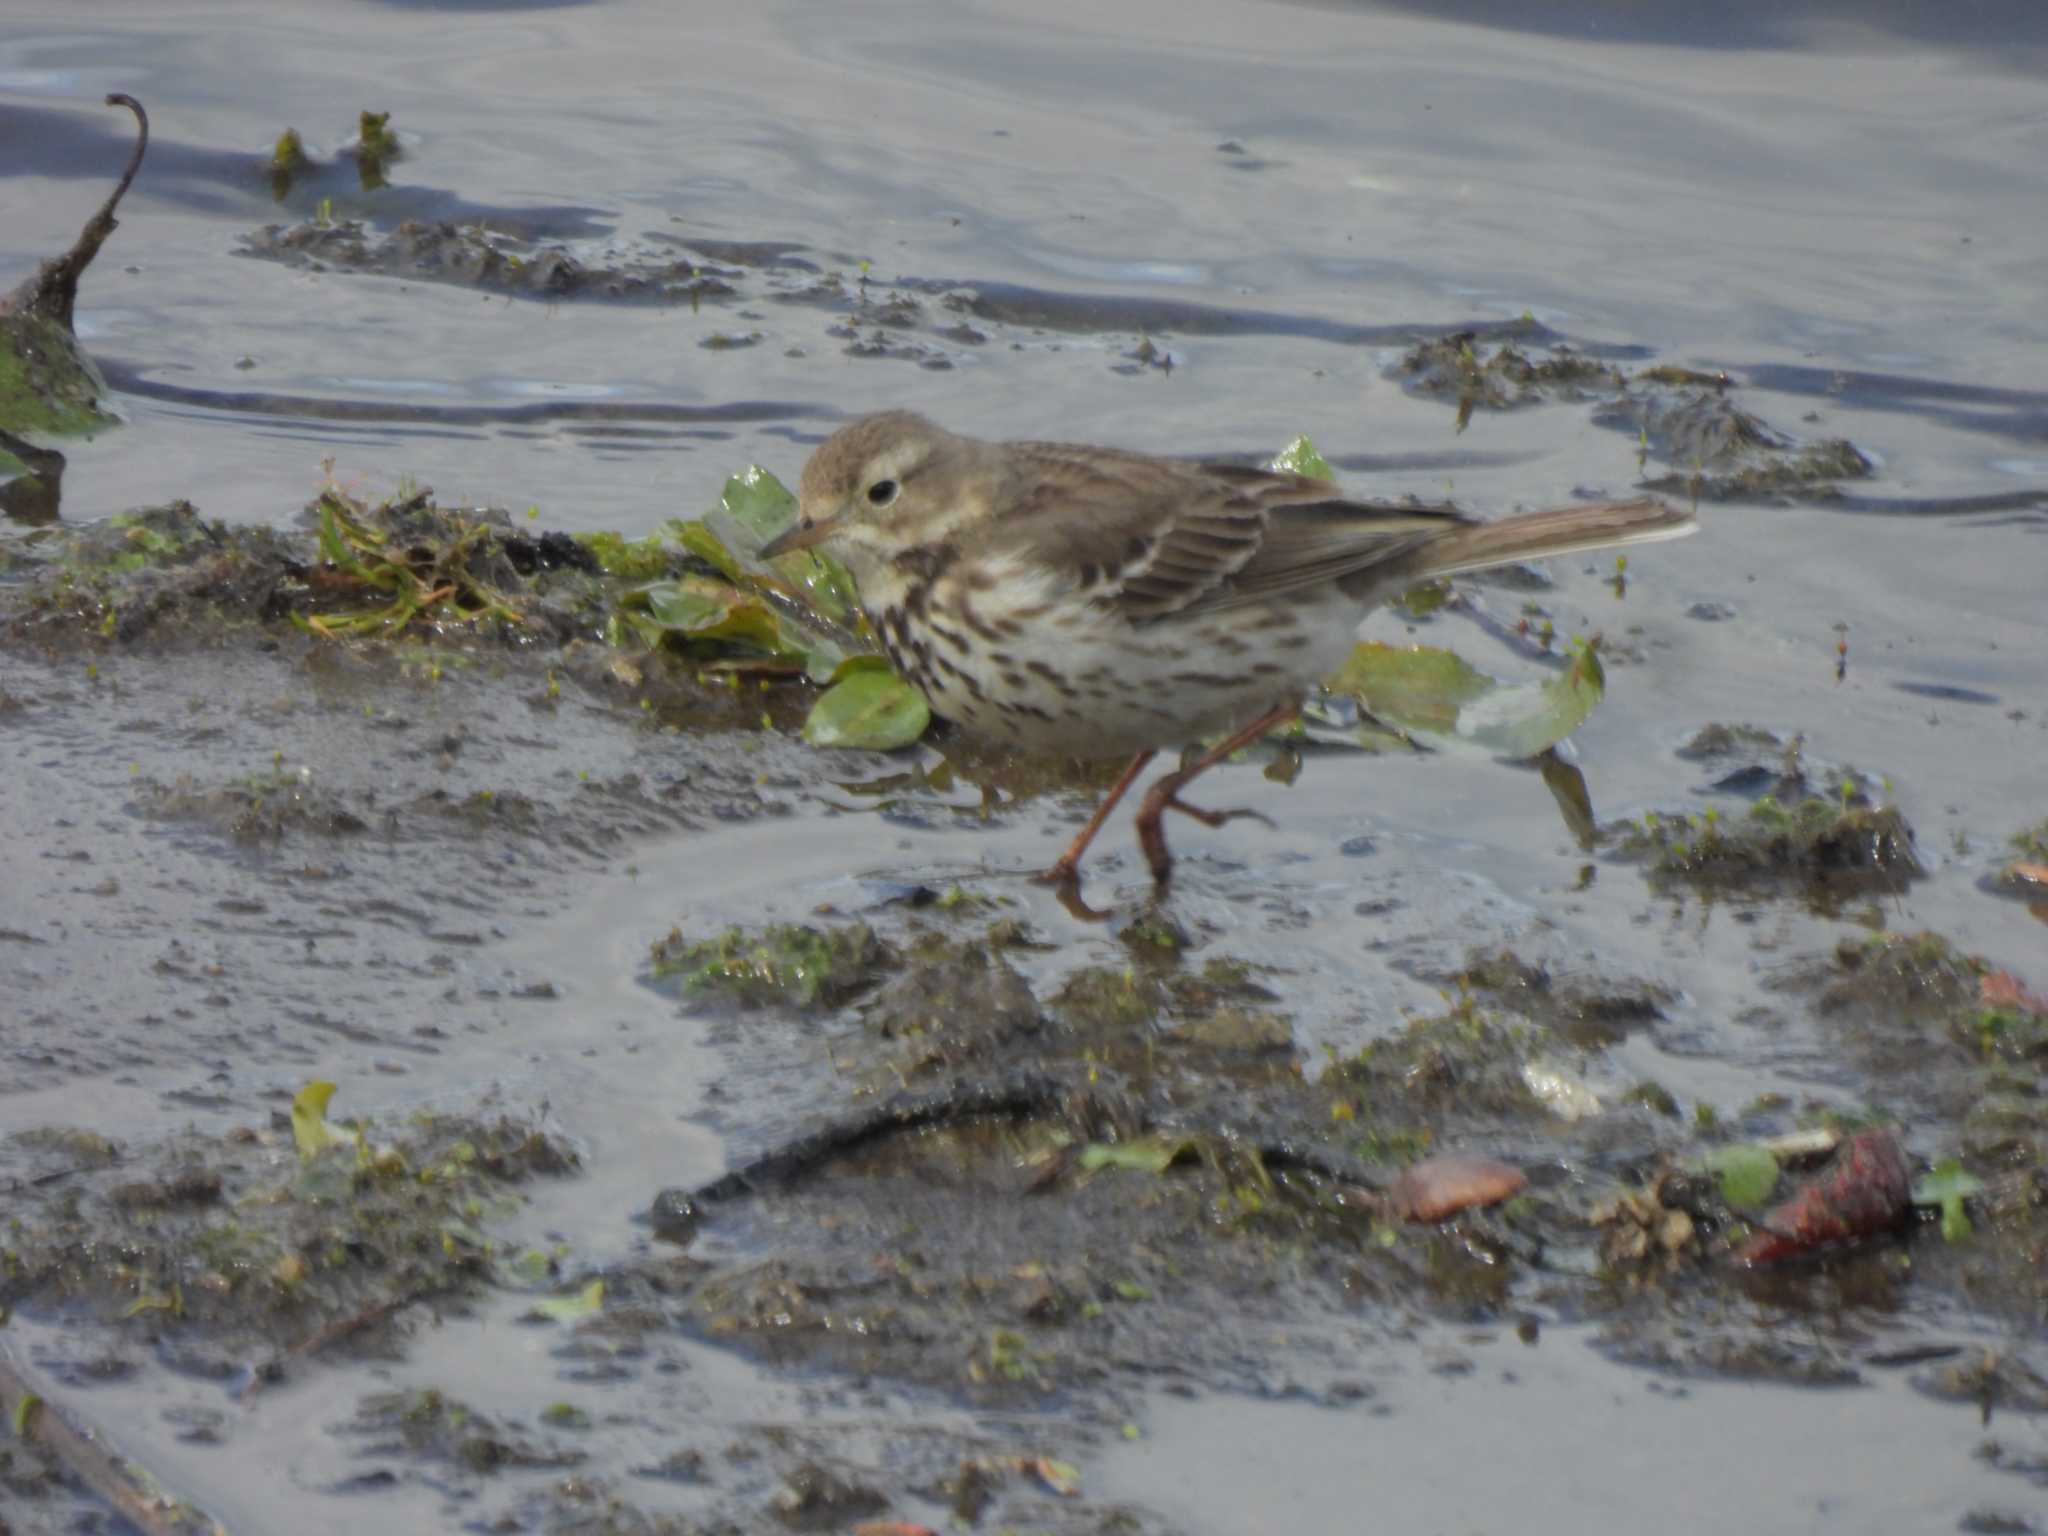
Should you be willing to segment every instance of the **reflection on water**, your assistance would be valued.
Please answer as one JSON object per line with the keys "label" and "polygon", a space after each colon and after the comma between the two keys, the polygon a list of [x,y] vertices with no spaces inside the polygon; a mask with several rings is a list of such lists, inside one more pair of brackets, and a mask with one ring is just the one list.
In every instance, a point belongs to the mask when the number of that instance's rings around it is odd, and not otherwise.
{"label": "reflection on water", "polygon": [[1669,0],[1375,0],[1305,0],[1309,3],[1347,9],[1408,11],[1431,18],[1503,30],[1538,33],[1590,43],[1638,43],[1724,50],[1822,48],[1846,28],[1914,46],[1980,51],[2015,68],[2028,67],[2027,59],[2048,47],[2048,22],[2032,0],[1983,0],[1962,6],[1938,0],[1726,0],[1710,7]]}

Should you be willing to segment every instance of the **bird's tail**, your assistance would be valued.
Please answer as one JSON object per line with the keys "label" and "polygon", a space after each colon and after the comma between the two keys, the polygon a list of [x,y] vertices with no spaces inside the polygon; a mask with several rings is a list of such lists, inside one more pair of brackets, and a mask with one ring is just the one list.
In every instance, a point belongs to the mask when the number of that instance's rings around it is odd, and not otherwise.
{"label": "bird's tail", "polygon": [[1518,514],[1492,521],[1458,526],[1421,542],[1410,558],[1412,580],[1422,580],[1527,560],[1683,537],[1697,530],[1693,515],[1650,496],[1630,500],[1599,502]]}

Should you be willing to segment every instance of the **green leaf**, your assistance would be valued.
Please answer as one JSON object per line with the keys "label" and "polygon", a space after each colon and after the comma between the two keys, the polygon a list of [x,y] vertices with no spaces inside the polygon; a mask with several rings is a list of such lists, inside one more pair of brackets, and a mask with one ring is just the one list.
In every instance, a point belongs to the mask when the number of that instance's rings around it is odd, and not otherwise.
{"label": "green leaf", "polygon": [[1425,736],[1445,736],[1455,731],[1463,708],[1499,685],[1451,652],[1431,647],[1394,647],[1376,641],[1357,644],[1343,666],[1326,683],[1332,691],[1352,695],[1378,718]]}
{"label": "green leaf", "polygon": [[1956,1243],[1967,1240],[1974,1232],[1965,1208],[1965,1200],[1981,1195],[1985,1188],[1983,1181],[1963,1170],[1958,1159],[1950,1158],[1938,1164],[1912,1186],[1911,1199],[1917,1205],[1939,1206],[1941,1211],[1941,1229],[1945,1242]]}
{"label": "green leaf", "polygon": [[834,624],[849,623],[858,606],[855,581],[841,562],[819,551],[798,551],[765,563],[758,558],[760,548],[794,524],[798,500],[771,473],[754,465],[728,479],[719,506],[693,526],[703,531],[682,539],[684,547],[732,578],[771,576]]}
{"label": "green leaf", "polygon": [[1912,1185],[1911,1198],[1914,1204],[1931,1206],[1940,1205],[1953,1198],[1969,1198],[1981,1195],[1985,1188],[1983,1181],[1963,1169],[1958,1159],[1948,1158],[1935,1166]]}
{"label": "green leaf", "polygon": [[564,1324],[573,1324],[601,1312],[605,1293],[605,1283],[601,1278],[590,1282],[576,1295],[543,1298],[530,1310],[533,1315]]}
{"label": "green leaf", "polygon": [[1957,1195],[1942,1201],[1941,1230],[1944,1241],[1953,1244],[1968,1240],[1973,1234],[1973,1227],[1968,1217],[1963,1198]]}
{"label": "green leaf", "polygon": [[1299,474],[1322,480],[1334,481],[1336,477],[1333,469],[1315,448],[1310,438],[1305,435],[1297,435],[1284,450],[1271,461],[1269,467],[1275,472]]}
{"label": "green leaf", "polygon": [[701,519],[687,521],[672,519],[663,527],[665,531],[689,554],[711,566],[730,580],[738,581],[742,575],[742,563]]}
{"label": "green leaf", "polygon": [[808,636],[794,624],[788,624],[764,599],[715,578],[691,574],[636,590],[622,600],[641,608],[665,630],[688,639],[727,641],[776,657],[808,663],[812,649]]}
{"label": "green leaf", "polygon": [[1113,1168],[1157,1174],[1164,1172],[1178,1160],[1194,1151],[1194,1143],[1190,1138],[1161,1135],[1149,1135],[1118,1143],[1092,1143],[1083,1148],[1079,1156],[1079,1167],[1088,1171]]}
{"label": "green leaf", "polygon": [[839,665],[829,686],[812,707],[802,731],[806,741],[815,746],[887,751],[909,745],[920,739],[931,722],[929,708],[921,693],[899,677],[878,657],[851,657]]}
{"label": "green leaf", "polygon": [[795,520],[798,500],[774,475],[757,465],[751,465],[727,480],[719,508],[753,536],[756,547],[779,535]]}
{"label": "green leaf", "polygon": [[1376,720],[1399,728],[1432,747],[1477,749],[1498,757],[1521,760],[1537,756],[1578,728],[1604,695],[1604,678],[1595,641],[1578,647],[1565,670],[1543,683],[1507,684],[1478,671],[1453,653],[1430,647],[1398,647],[1362,642],[1326,684],[1332,691],[1352,695]]}
{"label": "green leaf", "polygon": [[1761,1206],[1775,1189],[1780,1173],[1778,1161],[1768,1149],[1753,1143],[1743,1143],[1712,1149],[1698,1160],[1697,1167],[1716,1178],[1722,1200],[1735,1209],[1751,1209]]}
{"label": "green leaf", "polygon": [[329,1148],[336,1146],[357,1146],[357,1138],[328,1124],[326,1118],[327,1105],[336,1091],[336,1084],[315,1080],[303,1086],[292,1102],[291,1120],[295,1144],[302,1160],[310,1161]]}
{"label": "green leaf", "polygon": [[[830,631],[844,632],[854,624],[859,602],[853,577],[840,562],[817,551],[798,551],[767,562],[758,558],[761,547],[793,524],[797,504],[790,492],[765,470],[752,466],[728,480],[719,507],[697,520],[668,522],[664,530],[690,555],[712,567],[774,618],[777,635],[772,643],[714,628],[684,630],[700,638],[741,639],[782,658],[801,660],[813,680],[826,679],[847,656],[847,646]],[[807,622],[805,613],[817,615],[817,622]]]}

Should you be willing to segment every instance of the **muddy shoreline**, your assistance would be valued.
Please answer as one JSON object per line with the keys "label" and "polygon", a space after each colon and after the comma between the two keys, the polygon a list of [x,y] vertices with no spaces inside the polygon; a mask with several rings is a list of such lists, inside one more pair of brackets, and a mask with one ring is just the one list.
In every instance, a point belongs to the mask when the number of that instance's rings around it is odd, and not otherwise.
{"label": "muddy shoreline", "polygon": [[[117,87],[149,100],[154,143],[77,315],[122,425],[62,442],[61,501],[0,527],[0,1293],[3,1388],[92,1429],[189,1507],[127,1517],[291,1530],[1222,1532],[1355,1521],[1563,1532],[1710,1500],[1754,1530],[1921,1523],[2023,1530],[2048,1478],[2048,1027],[2039,575],[2048,510],[2031,314],[2041,172],[2014,137],[2029,83],[1958,42],[1927,72],[1905,25],[1813,13],[1746,53],[1476,25],[1400,9],[1202,2],[1187,14],[981,16],[934,3],[879,29],[771,7],[727,18],[715,58],[618,0],[568,11],[280,13],[243,24],[273,86],[250,94],[137,7],[0,26],[0,272],[63,248],[128,151],[94,102]],[[1089,874],[1085,921],[1029,880],[1084,817],[1104,770],[971,754],[936,732],[893,752],[822,749],[805,728],[860,630],[821,572],[756,583],[738,488],[789,479],[835,421],[886,403],[983,435],[1072,436],[1254,463],[1308,431],[1352,492],[1506,508],[1653,488],[1700,511],[1694,540],[1420,593],[1361,637],[1452,651],[1509,689],[1552,686],[1599,635],[1600,700],[1542,764],[1360,741],[1356,701],[1326,700],[1308,737],[1219,769],[1215,798],[1274,818],[1186,832],[1173,892],[1157,902],[1120,817]],[[0,1529],[21,1536],[108,1521],[109,1496],[37,1438],[0,1440]]]}

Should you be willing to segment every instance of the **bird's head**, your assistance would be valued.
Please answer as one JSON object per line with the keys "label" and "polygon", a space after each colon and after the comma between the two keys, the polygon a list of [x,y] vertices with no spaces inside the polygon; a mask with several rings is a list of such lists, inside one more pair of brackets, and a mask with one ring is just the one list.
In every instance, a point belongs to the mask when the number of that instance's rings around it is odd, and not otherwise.
{"label": "bird's head", "polygon": [[975,444],[949,433],[921,415],[907,411],[890,411],[862,418],[839,430],[816,449],[802,472],[796,523],[760,551],[767,559],[796,550],[824,547],[845,562],[859,581],[909,548],[945,541],[954,521],[969,511],[961,479]]}

